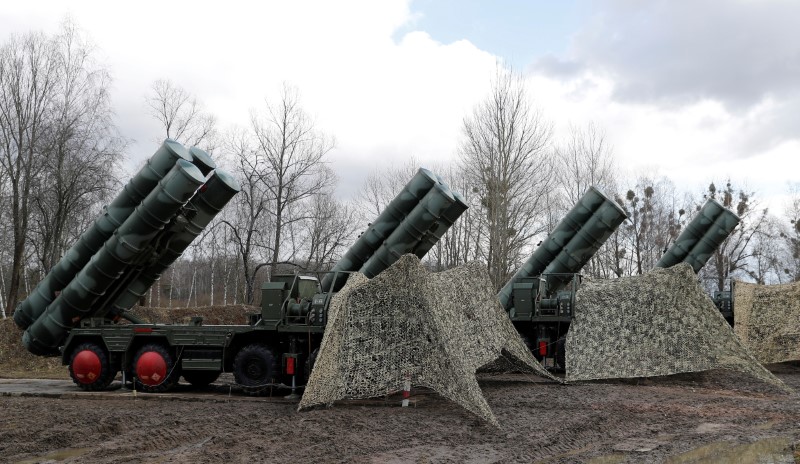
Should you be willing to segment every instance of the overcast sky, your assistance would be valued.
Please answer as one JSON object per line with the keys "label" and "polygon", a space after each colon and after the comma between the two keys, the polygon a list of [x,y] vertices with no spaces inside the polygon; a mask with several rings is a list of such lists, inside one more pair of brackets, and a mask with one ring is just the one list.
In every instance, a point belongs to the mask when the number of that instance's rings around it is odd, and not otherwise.
{"label": "overcast sky", "polygon": [[247,2],[194,1],[78,2],[28,0],[0,2],[0,38],[34,29],[55,32],[68,14],[91,39],[114,77],[113,99],[120,131],[135,142],[128,154],[134,165],[153,153],[159,128],[146,111],[144,99],[154,79],[167,78],[198,96],[225,127],[246,122],[250,109],[263,107],[264,99],[276,97],[284,81],[298,87],[304,108],[316,118],[318,128],[336,137],[337,145],[329,159],[340,178],[339,196],[350,196],[371,170],[414,157],[424,164],[455,158],[463,117],[486,93],[497,60],[525,74],[531,95],[561,136],[571,124],[594,122],[606,130],[622,169],[631,174],[646,172],[670,177],[680,189],[701,192],[709,182],[745,184],[773,209],[780,209],[790,184],[800,181],[800,2],[792,0],[667,1],[605,0],[426,0]]}

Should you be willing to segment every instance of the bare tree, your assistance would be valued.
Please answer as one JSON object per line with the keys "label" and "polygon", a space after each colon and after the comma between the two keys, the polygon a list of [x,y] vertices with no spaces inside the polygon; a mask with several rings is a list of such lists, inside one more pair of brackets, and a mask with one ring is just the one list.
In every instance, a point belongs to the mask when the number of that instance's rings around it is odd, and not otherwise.
{"label": "bare tree", "polygon": [[223,211],[222,221],[231,232],[231,239],[237,250],[237,254],[243,267],[245,282],[245,302],[252,303],[254,296],[254,288],[256,275],[261,268],[270,264],[269,257],[272,246],[271,241],[274,224],[270,211],[272,199],[268,188],[262,182],[255,163],[255,154],[247,133],[243,131],[232,131],[227,138],[226,149],[235,159],[234,173],[237,177],[241,186],[241,191],[234,198],[231,205]]}
{"label": "bare tree", "polygon": [[181,87],[165,79],[158,79],[151,85],[152,94],[146,97],[146,101],[151,113],[161,124],[165,131],[165,136],[179,141],[188,146],[197,146],[211,152],[215,149],[217,141],[216,117],[212,114],[205,111],[204,106],[196,97]]}
{"label": "bare tree", "polygon": [[[335,181],[333,173],[325,164],[325,156],[333,147],[333,140],[317,130],[313,122],[300,106],[297,90],[285,85],[278,104],[267,103],[265,113],[252,112],[249,129],[232,132],[228,138],[227,149],[233,155],[236,165],[235,171],[243,188],[236,201],[238,211],[235,217],[225,220],[233,235],[243,267],[245,283],[245,301],[252,304],[256,276],[260,269],[273,267],[281,263],[296,263],[309,257],[322,257],[332,255],[340,245],[337,240],[327,241],[312,232],[317,220],[329,220],[321,214],[319,196],[331,194]],[[291,239],[301,236],[319,240],[312,246]],[[302,227],[310,225],[311,229],[303,232]],[[309,255],[303,256],[303,249]]]}
{"label": "bare tree", "polygon": [[47,127],[52,125],[50,108],[56,83],[58,64],[57,52],[52,40],[42,34],[31,33],[21,37],[14,36],[0,48],[0,162],[10,186],[10,212],[13,229],[12,262],[6,303],[9,313],[15,308],[23,275],[33,186],[35,177],[42,165],[41,150]]}
{"label": "bare tree", "polygon": [[585,127],[571,126],[567,137],[556,149],[558,164],[556,172],[558,180],[558,185],[569,205],[574,205],[588,189],[591,185],[609,193],[613,192],[617,182],[615,161],[612,148],[608,141],[604,130],[594,123],[589,123]]}
{"label": "bare tree", "polygon": [[[617,183],[615,162],[612,148],[603,129],[593,122],[583,127],[572,125],[565,140],[556,147],[558,165],[556,170],[558,189],[547,202],[550,207],[548,230],[552,230],[558,221],[584,194],[590,186],[595,186],[607,194],[614,195]],[[609,278],[620,270],[619,261],[622,241],[619,236],[611,238],[590,260],[584,272],[597,277]]]}
{"label": "bare tree", "polygon": [[768,284],[781,283],[785,280],[785,275],[782,271],[780,233],[781,225],[774,216],[768,215],[765,219],[764,223],[761,229],[755,233],[751,245],[752,249],[750,263],[743,269],[746,274],[758,284],[764,285]]}
{"label": "bare tree", "polygon": [[763,232],[768,220],[768,209],[759,210],[756,203],[753,199],[754,194],[743,189],[736,189],[729,180],[721,191],[717,189],[714,183],[710,184],[708,190],[704,195],[704,199],[709,198],[716,199],[726,207],[733,210],[740,218],[741,222],[733,232],[714,253],[707,264],[701,271],[701,276],[710,289],[724,290],[728,280],[735,275],[747,275],[751,268],[754,250],[753,245],[757,236]]}
{"label": "bare tree", "polygon": [[273,207],[269,209],[274,227],[272,263],[277,263],[283,258],[294,258],[295,250],[284,251],[282,242],[284,230],[296,223],[311,218],[307,202],[319,193],[330,193],[336,181],[332,171],[325,166],[325,156],[334,146],[333,139],[318,131],[313,121],[301,107],[297,90],[284,84],[280,100],[275,105],[267,101],[265,114],[252,111],[251,116],[251,129],[255,144],[253,168],[260,182],[269,193]]}
{"label": "bare tree", "polygon": [[785,211],[785,218],[782,229],[779,233],[783,243],[783,273],[790,282],[795,282],[800,281],[800,184],[797,184],[792,187],[790,192],[791,196]]}
{"label": "bare tree", "polygon": [[297,229],[292,227],[292,231],[299,229],[300,233],[293,234],[293,238],[296,242],[292,248],[305,250],[304,267],[309,271],[321,271],[330,269],[334,261],[350,242],[357,231],[355,216],[353,209],[348,205],[333,198],[327,193],[319,192],[311,198],[308,218]]}
{"label": "bare tree", "polygon": [[678,202],[672,182],[663,177],[655,179],[642,175],[634,189],[628,190],[621,204],[628,214],[628,220],[621,227],[628,244],[627,250],[624,254],[628,259],[622,260],[623,274],[639,275],[651,270],[680,232],[682,218],[686,211]]}
{"label": "bare tree", "polygon": [[531,104],[522,78],[498,66],[489,97],[475,107],[471,115],[465,118],[459,151],[466,178],[470,184],[483,212],[481,223],[483,230],[482,257],[486,259],[488,271],[493,284],[498,288],[504,284],[521,260],[525,248],[534,236],[545,231],[546,225],[539,219],[547,210],[545,199],[553,184],[553,165],[546,151],[551,138],[551,128],[537,109]]}
{"label": "bare tree", "polygon": [[54,94],[50,105],[51,117],[40,148],[43,159],[32,193],[35,225],[32,240],[41,269],[46,273],[65,252],[69,245],[93,218],[99,204],[108,197],[116,181],[114,171],[126,143],[118,134],[112,120],[112,112],[108,89],[111,81],[107,70],[94,62],[91,47],[73,24],[67,22],[54,42],[58,56],[57,75],[54,85]]}

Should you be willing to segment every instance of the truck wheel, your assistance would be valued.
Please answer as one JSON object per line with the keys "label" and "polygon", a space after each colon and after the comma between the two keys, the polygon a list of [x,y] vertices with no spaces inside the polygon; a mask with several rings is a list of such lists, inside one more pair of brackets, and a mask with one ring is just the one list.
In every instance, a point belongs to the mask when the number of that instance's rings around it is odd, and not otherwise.
{"label": "truck wheel", "polygon": [[147,344],[140,349],[135,356],[133,365],[136,388],[142,391],[152,393],[159,393],[168,391],[176,384],[180,374],[176,366],[175,359],[166,348],[159,344]]}
{"label": "truck wheel", "polygon": [[242,386],[247,393],[255,395],[263,393],[266,389],[267,385],[271,383],[275,372],[275,360],[273,354],[266,346],[259,344],[251,344],[244,347],[238,352],[234,360],[234,374],[236,383]]}
{"label": "truck wheel", "polygon": [[95,343],[87,342],[79,345],[74,349],[70,357],[69,370],[70,376],[75,384],[84,391],[97,391],[106,389],[112,381],[117,371],[111,368],[108,355],[104,348]]}
{"label": "truck wheel", "polygon": [[193,386],[196,387],[206,387],[218,379],[221,373],[220,371],[186,370],[182,372],[183,378]]}

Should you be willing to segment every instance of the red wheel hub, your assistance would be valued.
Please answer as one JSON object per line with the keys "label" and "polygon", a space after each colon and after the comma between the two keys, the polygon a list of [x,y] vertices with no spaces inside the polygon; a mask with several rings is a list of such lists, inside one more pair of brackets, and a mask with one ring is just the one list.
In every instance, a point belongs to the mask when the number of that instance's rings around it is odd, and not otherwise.
{"label": "red wheel hub", "polygon": [[166,361],[161,354],[153,351],[149,351],[142,354],[139,358],[136,364],[136,374],[140,382],[149,386],[155,386],[161,384],[164,380],[167,374],[167,365]]}
{"label": "red wheel hub", "polygon": [[100,376],[102,368],[101,362],[99,357],[93,350],[81,350],[74,358],[72,362],[72,369],[75,377],[81,384],[90,384],[95,382]]}

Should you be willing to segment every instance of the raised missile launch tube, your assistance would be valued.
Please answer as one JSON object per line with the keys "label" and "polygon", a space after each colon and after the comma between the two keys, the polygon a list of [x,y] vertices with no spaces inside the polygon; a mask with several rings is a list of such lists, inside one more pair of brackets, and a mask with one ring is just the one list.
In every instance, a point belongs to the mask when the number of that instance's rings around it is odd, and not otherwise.
{"label": "raised missile launch tube", "polygon": [[[625,212],[615,201],[608,198],[595,212],[584,225],[558,254],[554,260],[546,267],[544,274],[551,274],[548,280],[548,291],[553,292],[558,291],[572,279],[571,275],[580,271],[589,261],[610,236],[628,216]],[[551,275],[553,274],[567,274],[565,275]]]}
{"label": "raised missile launch tube", "polygon": [[425,236],[428,231],[451,206],[457,201],[450,190],[442,184],[436,184],[425,196],[366,262],[359,271],[369,278],[376,276],[396,261],[404,254],[411,252]]}
{"label": "raised missile launch tube", "polygon": [[192,157],[182,145],[170,139],[166,139],[161,146],[111,203],[105,207],[103,212],[37,286],[31,294],[14,311],[14,322],[22,329],[29,327],[45,310],[55,297],[56,292],[66,287],[77,273],[81,270],[102,245],[131,214],[136,206],[150,193],[179,160],[191,161]]}
{"label": "raised missile launch tube", "polygon": [[453,196],[456,200],[448,209],[444,211],[435,225],[427,232],[425,236],[412,251],[420,259],[424,257],[431,248],[433,248],[455,222],[468,208],[465,200],[461,195],[456,192],[451,190]]}
{"label": "raised missile launch tube", "polygon": [[337,291],[343,286],[347,279],[347,274],[337,274],[334,283],[334,273],[338,271],[358,271],[384,241],[432,188],[438,181],[434,174],[421,167],[416,174],[403,189],[389,204],[378,217],[356,241],[323,279],[321,284],[322,292]]}
{"label": "raised missile launch tube", "polygon": [[740,218],[730,211],[726,209],[723,214],[716,219],[713,225],[692,250],[684,261],[692,266],[696,273],[705,265],[711,256],[722,244],[734,230],[740,221]]}
{"label": "raised missile launch tube", "polygon": [[23,343],[31,353],[39,355],[58,355],[58,349],[70,329],[84,317],[91,316],[94,310],[93,305],[125,270],[129,263],[137,257],[175,215],[205,180],[200,170],[188,161],[180,160],[147,196],[135,210],[104,244],[87,265],[71,281],[23,335]]}
{"label": "raised missile launch tube", "polygon": [[672,245],[661,258],[656,265],[657,268],[667,268],[683,262],[690,264],[696,273],[703,267],[714,252],[733,231],[740,221],[738,217],[715,200],[709,199],[695,217],[685,228]]}
{"label": "raised missile launch tube", "polygon": [[713,200],[708,200],[692,221],[689,222],[674,243],[664,254],[654,267],[667,268],[682,262],[688,255],[694,247],[722,213],[725,207]]}
{"label": "raised missile launch tube", "polygon": [[[560,258],[561,263],[550,272],[579,272],[562,270],[572,268],[585,258],[587,261],[596,250],[591,251],[593,240],[586,234],[595,234],[601,245],[626,217],[624,210],[611,199],[592,185],[578,202],[564,217],[502,289],[497,295],[506,310],[512,305],[513,285],[520,279],[533,277],[543,274],[551,263],[556,260],[563,251],[586,225],[591,221],[591,227],[569,248],[573,249]],[[575,255],[570,264],[569,254]],[[606,228],[612,229],[606,235]]]}
{"label": "raised missile launch tube", "polygon": [[[178,217],[185,218],[169,239],[168,245],[165,250],[154,263],[144,269],[139,275],[116,299],[111,306],[111,311],[116,314],[121,314],[133,307],[161,275],[184,251],[222,209],[240,190],[240,186],[234,177],[224,171],[217,169],[184,209],[187,212]],[[100,308],[101,311],[108,308]]]}
{"label": "raised missile launch tube", "polygon": [[212,171],[216,168],[216,164],[211,158],[208,153],[201,149],[196,147],[192,147],[189,149],[189,153],[192,159],[192,163],[201,171],[204,176],[206,176]]}

